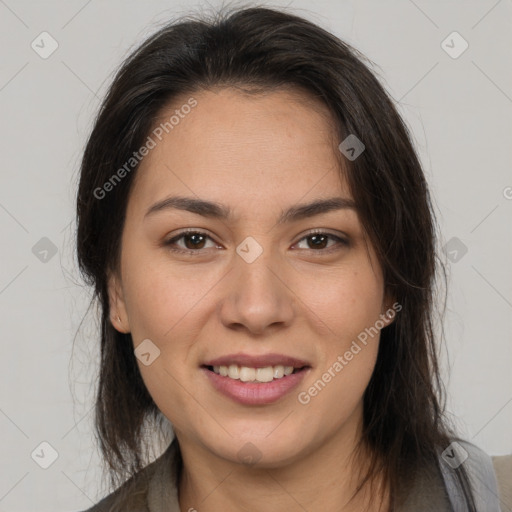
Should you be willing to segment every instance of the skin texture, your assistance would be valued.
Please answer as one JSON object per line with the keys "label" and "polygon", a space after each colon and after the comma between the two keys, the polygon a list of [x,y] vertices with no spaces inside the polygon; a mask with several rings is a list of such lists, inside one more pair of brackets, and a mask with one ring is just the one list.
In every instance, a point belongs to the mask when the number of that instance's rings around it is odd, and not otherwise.
{"label": "skin texture", "polygon": [[[173,128],[142,161],[129,200],[123,234],[119,273],[110,277],[111,321],[120,332],[131,332],[135,347],[148,338],[162,351],[149,367],[139,363],[142,377],[157,406],[173,425],[183,454],[184,470],[180,486],[180,504],[183,511],[193,507],[202,512],[225,510],[264,510],[353,511],[367,503],[369,493],[363,492],[345,507],[357,484],[357,470],[365,463],[350,456],[361,433],[363,393],[371,377],[377,356],[379,336],[375,336],[308,404],[301,404],[296,396],[316,382],[351,345],[356,336],[379,320],[393,302],[386,299],[381,268],[361,226],[355,209],[341,209],[277,225],[279,214],[290,206],[333,197],[352,198],[341,174],[334,131],[326,107],[299,91],[281,90],[249,95],[237,89],[225,88],[194,93],[198,105]],[[259,406],[239,405],[214,389],[200,368],[208,359],[241,352],[253,355],[279,353],[307,360],[311,368],[300,386],[271,405]],[[178,195],[215,201],[231,208],[232,218],[220,220],[176,209],[165,209],[145,217],[146,212],[155,202]],[[174,243],[174,248],[193,251],[197,254],[177,253],[164,243],[185,228],[199,229],[209,236],[197,250],[185,237]],[[248,263],[235,252],[238,245],[250,235],[264,250],[254,262]],[[237,452],[249,441],[257,448],[260,460],[254,465],[242,465]],[[306,237],[314,229],[348,240],[348,245],[331,238],[319,249]],[[161,115],[166,118],[187,99],[180,99]]]}

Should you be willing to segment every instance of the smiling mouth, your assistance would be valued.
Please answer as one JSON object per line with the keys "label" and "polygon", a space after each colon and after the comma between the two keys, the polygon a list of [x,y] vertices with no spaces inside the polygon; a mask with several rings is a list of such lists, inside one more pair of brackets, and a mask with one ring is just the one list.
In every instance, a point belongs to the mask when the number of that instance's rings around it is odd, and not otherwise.
{"label": "smiling mouth", "polygon": [[235,364],[227,366],[223,365],[219,366],[203,366],[208,370],[216,374],[229,379],[236,380],[246,383],[266,383],[285,378],[290,375],[306,370],[309,366],[296,367],[290,366],[278,365],[255,368],[255,367],[240,366]]}

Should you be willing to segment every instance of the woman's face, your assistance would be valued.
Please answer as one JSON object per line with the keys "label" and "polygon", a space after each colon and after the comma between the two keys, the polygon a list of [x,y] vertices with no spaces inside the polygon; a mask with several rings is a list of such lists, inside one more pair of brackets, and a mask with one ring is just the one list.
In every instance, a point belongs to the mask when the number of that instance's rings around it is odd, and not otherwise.
{"label": "woman's face", "polygon": [[[142,377],[157,406],[173,425],[181,445],[194,446],[226,460],[251,462],[272,467],[295,461],[331,441],[357,437],[362,420],[362,397],[375,365],[379,339],[374,329],[390,322],[382,316],[390,306],[384,296],[383,276],[374,251],[365,236],[345,180],[340,177],[337,143],[325,107],[306,96],[283,90],[249,96],[231,88],[194,94],[197,104],[164,136],[141,162],[129,201],[122,239],[120,275],[110,280],[112,322],[119,331],[131,332]],[[164,122],[189,99],[185,98],[161,115]],[[184,229],[199,233],[182,236]]]}

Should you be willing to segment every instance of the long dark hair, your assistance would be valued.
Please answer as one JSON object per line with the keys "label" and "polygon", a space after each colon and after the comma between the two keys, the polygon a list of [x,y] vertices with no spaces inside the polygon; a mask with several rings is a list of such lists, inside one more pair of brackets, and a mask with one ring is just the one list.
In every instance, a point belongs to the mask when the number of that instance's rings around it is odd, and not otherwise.
{"label": "long dark hair", "polygon": [[118,482],[140,470],[145,464],[142,448],[145,421],[160,415],[140,376],[129,335],[117,332],[110,323],[107,276],[118,269],[120,243],[128,197],[137,167],[110,186],[106,198],[104,186],[146,141],[158,115],[174,98],[214,87],[244,87],[259,91],[293,86],[323,101],[332,114],[340,142],[353,133],[365,144],[365,151],[355,160],[344,159],[345,173],[363,225],[383,268],[386,291],[403,307],[393,323],[382,330],[377,363],[364,396],[364,421],[361,445],[371,453],[370,464],[359,486],[382,475],[394,498],[418,469],[434,463],[440,451],[449,445],[453,434],[444,417],[444,393],[440,378],[433,324],[436,273],[435,222],[426,182],[408,130],[381,84],[370,70],[369,61],[355,49],[318,26],[295,15],[266,8],[254,7],[217,12],[211,16],[189,17],[167,25],[154,34],[126,59],[113,81],[100,110],[83,156],[77,200],[77,250],[79,267],[93,289],[101,310],[101,361],[96,406],[96,429],[105,461]]}

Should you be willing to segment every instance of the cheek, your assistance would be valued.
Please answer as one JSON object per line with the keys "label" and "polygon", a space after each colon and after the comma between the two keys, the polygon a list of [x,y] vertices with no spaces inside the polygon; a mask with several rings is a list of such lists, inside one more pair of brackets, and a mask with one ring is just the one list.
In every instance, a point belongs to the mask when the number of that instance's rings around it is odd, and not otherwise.
{"label": "cheek", "polygon": [[194,359],[196,343],[204,329],[204,324],[215,312],[213,299],[216,284],[223,275],[212,272],[194,273],[184,267],[180,269],[173,268],[169,265],[159,264],[153,260],[151,265],[142,266],[126,267],[126,294],[129,299],[127,306],[133,340],[136,347],[142,340],[149,339],[159,348],[159,356],[148,366],[137,361],[144,382],[157,407],[175,424],[185,431],[189,428],[190,418],[197,413],[197,403],[189,397],[199,395],[191,378],[196,367],[190,367],[189,361]]}
{"label": "cheek", "polygon": [[373,326],[381,313],[383,294],[383,283],[369,268],[362,271],[346,269],[341,271],[315,276],[314,280],[310,279],[303,280],[301,295],[305,303],[311,311],[315,313],[322,328],[322,332],[340,343],[341,347],[346,344],[347,340],[356,338],[364,329]]}
{"label": "cheek", "polygon": [[127,264],[125,268],[127,307],[131,330],[135,341],[141,338],[153,336],[164,345],[184,323],[190,328],[191,318],[195,319],[193,325],[198,328],[200,320],[198,312],[205,316],[204,308],[208,307],[209,299],[214,292],[215,285],[223,278],[223,273],[212,268],[207,272],[202,272],[190,266],[172,266],[166,261],[161,262],[154,259],[150,262],[133,265]]}
{"label": "cheek", "polygon": [[338,354],[330,360],[307,386],[300,390],[301,394],[297,397],[308,418],[317,418],[316,425],[318,429],[336,430],[341,425],[345,424],[354,413],[358,407],[362,406],[364,393],[371,378],[377,357],[378,340],[376,338],[372,345],[365,347],[349,361],[344,358],[343,354],[339,354],[345,362],[341,363],[337,358]]}
{"label": "cheek", "polygon": [[379,277],[370,267],[340,271],[316,280],[315,287],[305,279],[302,295],[308,307],[304,311],[310,311],[311,329],[317,333],[318,343],[321,348],[318,352],[318,367],[301,391],[305,392],[304,401],[312,400],[310,406],[317,410],[331,411],[328,416],[333,425],[345,419],[361,400],[372,374],[377,359],[380,331],[375,329],[375,324],[380,317],[383,297],[383,284]]}
{"label": "cheek", "polygon": [[316,287],[310,296],[308,305],[314,314],[310,315],[311,321],[316,323],[311,328],[317,333],[319,346],[318,357],[319,365],[300,391],[298,402],[311,410],[309,416],[321,416],[325,422],[324,427],[335,429],[346,421],[359,405],[370,380],[377,360],[380,332],[375,326],[380,317],[383,292],[379,279],[375,279],[372,273],[362,275],[359,271],[347,275],[338,274],[337,279],[325,280],[322,287]]}

